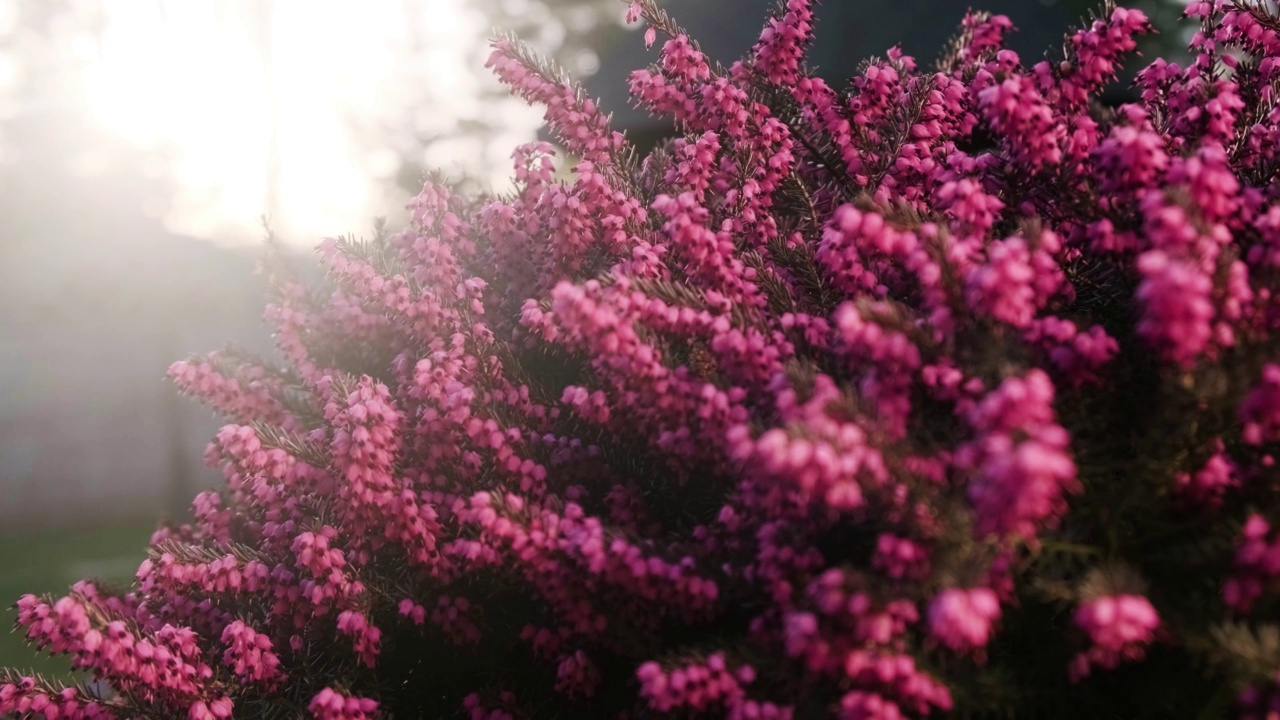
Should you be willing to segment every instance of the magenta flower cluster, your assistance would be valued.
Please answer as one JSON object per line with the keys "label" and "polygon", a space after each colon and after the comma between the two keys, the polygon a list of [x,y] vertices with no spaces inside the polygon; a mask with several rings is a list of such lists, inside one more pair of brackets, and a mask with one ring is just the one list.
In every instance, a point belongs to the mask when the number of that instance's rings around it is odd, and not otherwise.
{"label": "magenta flower cluster", "polygon": [[675,123],[679,136],[642,156],[592,100],[512,38],[496,41],[489,66],[518,96],[541,106],[569,161],[544,142],[516,149],[513,191],[472,196],[433,176],[411,204],[407,228],[320,244],[327,281],[308,287],[273,260],[271,322],[282,362],[261,361],[232,350],[174,364],[174,382],[228,416],[205,456],[226,482],[194,499],[191,521],[158,529],[131,588],[78,583],[66,597],[19,599],[19,629],[36,648],[65,656],[94,683],[68,687],[16,672],[0,675],[0,713],[32,718],[453,717],[493,720],[540,717],[890,720],[923,717],[1274,717],[1280,710],[1280,473],[1280,105],[1280,15],[1251,0],[1190,2],[1185,13],[1197,25],[1186,66],[1158,59],[1139,71],[1127,102],[1100,101],[1150,28],[1142,12],[1108,6],[1046,59],[1025,59],[1003,46],[1009,19],[971,12],[939,59],[925,63],[894,49],[837,87],[815,76],[805,60],[817,13],[811,0],[781,2],[746,59],[722,67],[649,0],[637,1],[626,18],[645,22],[657,62],[629,77],[634,103]]}
{"label": "magenta flower cluster", "polygon": [[1152,642],[1159,623],[1157,612],[1145,597],[1127,594],[1097,598],[1080,605],[1075,614],[1074,621],[1089,637],[1092,646],[1073,660],[1072,672],[1078,678],[1087,675],[1093,667],[1113,668],[1122,661],[1143,659],[1145,647]]}

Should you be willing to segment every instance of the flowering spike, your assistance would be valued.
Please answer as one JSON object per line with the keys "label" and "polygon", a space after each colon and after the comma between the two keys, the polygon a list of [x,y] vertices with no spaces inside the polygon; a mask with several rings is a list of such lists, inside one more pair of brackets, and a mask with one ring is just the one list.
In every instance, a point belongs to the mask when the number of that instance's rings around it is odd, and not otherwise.
{"label": "flowering spike", "polygon": [[543,105],[546,109],[546,120],[570,152],[598,165],[606,165],[622,150],[625,141],[622,135],[608,129],[608,119],[597,106],[594,100],[583,97],[580,89],[574,86],[557,71],[538,59],[526,46],[513,38],[499,38],[493,42],[493,51],[487,63],[500,80],[528,102]]}

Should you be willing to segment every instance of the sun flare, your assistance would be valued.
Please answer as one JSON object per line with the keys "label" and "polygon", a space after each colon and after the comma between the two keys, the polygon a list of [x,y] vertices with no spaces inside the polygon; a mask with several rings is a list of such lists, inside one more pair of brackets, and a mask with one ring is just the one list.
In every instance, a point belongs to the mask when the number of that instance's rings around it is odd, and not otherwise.
{"label": "sun flare", "polygon": [[[322,234],[367,227],[369,216],[384,209],[391,193],[371,182],[369,148],[352,135],[355,127],[397,122],[386,114],[404,106],[404,97],[463,98],[474,92],[475,78],[469,71],[469,50],[483,38],[484,26],[463,0],[376,0],[369,2],[262,0],[252,3],[193,3],[180,0],[106,0],[100,47],[83,76],[95,120],[138,146],[167,153],[178,194],[165,220],[170,229],[192,235],[251,241],[259,237],[259,217],[270,214],[273,227],[288,239],[310,244]],[[440,120],[447,125],[465,103],[450,102],[439,107]]]}

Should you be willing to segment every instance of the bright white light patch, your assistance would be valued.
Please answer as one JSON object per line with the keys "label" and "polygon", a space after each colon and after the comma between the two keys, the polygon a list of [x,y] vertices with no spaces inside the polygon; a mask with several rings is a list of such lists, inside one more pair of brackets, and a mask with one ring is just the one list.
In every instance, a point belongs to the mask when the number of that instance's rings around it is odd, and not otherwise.
{"label": "bright white light patch", "polygon": [[[440,98],[439,117],[443,125],[475,106],[466,100],[476,92],[469,68],[487,29],[462,0],[328,0],[259,0],[255,2],[191,2],[187,0],[104,0],[106,22],[99,55],[88,64],[85,79],[95,120],[141,147],[169,151],[179,192],[174,210],[164,219],[173,231],[254,241],[259,237],[258,218],[274,200],[273,226],[287,239],[310,244],[323,235],[365,229],[384,190],[370,184],[367,145],[352,137],[353,126],[374,127],[409,121],[387,115],[404,110],[407,98]],[[424,53],[407,55],[414,42]]]}

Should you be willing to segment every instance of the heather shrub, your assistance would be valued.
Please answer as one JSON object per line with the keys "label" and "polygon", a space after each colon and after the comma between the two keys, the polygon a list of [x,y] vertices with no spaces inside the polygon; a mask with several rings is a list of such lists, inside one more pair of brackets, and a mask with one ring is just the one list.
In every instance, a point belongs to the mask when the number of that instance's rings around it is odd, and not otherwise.
{"label": "heather shrub", "polygon": [[635,103],[675,120],[682,135],[641,158],[592,102],[512,39],[497,40],[490,66],[518,95],[541,106],[573,163],[564,178],[545,143],[517,149],[512,193],[465,196],[433,177],[411,204],[407,229],[320,244],[328,281],[309,287],[269,264],[276,296],[268,311],[284,363],[225,352],[174,364],[173,380],[229,418],[206,453],[227,483],[195,498],[191,523],[160,528],[131,588],[79,582],[65,598],[21,598],[19,628],[36,648],[67,655],[97,682],[66,686],[14,672],[0,679],[0,712],[26,717],[600,718],[1209,717],[1274,718],[1280,711],[1280,349],[1273,333],[1280,328],[1280,108],[1280,16],[1260,2],[1191,2],[1188,22],[1199,24],[1186,68],[1157,59],[1137,75],[1134,102],[1106,108],[1095,100],[1149,26],[1142,13],[1108,6],[1045,60],[1024,60],[1001,46],[1009,21],[973,12],[935,63],[889,52],[837,89],[812,76],[804,61],[815,18],[809,0],[780,4],[748,57],[726,68],[716,64],[649,0],[630,7],[658,62],[629,78]]}

